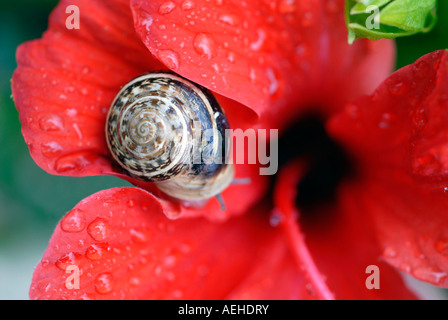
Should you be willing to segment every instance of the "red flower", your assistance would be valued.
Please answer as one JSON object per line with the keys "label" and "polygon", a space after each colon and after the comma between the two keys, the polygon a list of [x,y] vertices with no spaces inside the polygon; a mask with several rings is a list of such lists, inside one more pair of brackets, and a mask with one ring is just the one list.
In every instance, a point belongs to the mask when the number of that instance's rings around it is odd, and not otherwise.
{"label": "red flower", "polygon": [[[365,96],[384,80],[392,68],[394,47],[391,41],[357,41],[352,47],[347,44],[342,1],[258,1],[163,1],[123,0],[79,0],[74,4],[80,8],[80,29],[68,30],[65,25],[69,1],[62,1],[51,15],[49,29],[41,39],[23,44],[17,52],[18,66],[13,78],[13,94],[19,112],[24,136],[35,162],[49,173],[76,176],[104,174],[118,176],[142,188],[119,188],[102,191],[83,200],[61,220],[33,277],[30,296],[35,299],[72,299],[241,298],[248,299],[415,298],[404,285],[396,268],[437,285],[447,286],[447,218],[442,214],[446,204],[446,134],[442,126],[446,116],[447,57],[445,52],[436,52],[393,74],[371,96]],[[334,141],[342,146],[354,164],[352,174],[337,182],[335,199],[328,205],[307,207],[297,201],[313,162],[310,157],[282,168],[276,183],[273,214],[269,224],[270,207],[267,178],[259,175],[257,165],[235,165],[236,177],[251,178],[251,185],[231,185],[222,193],[228,209],[222,212],[214,198],[202,208],[192,208],[168,200],[152,184],[139,182],[123,174],[113,162],[104,137],[105,117],[111,102],[121,86],[140,74],[167,68],[212,90],[235,128],[286,128],[309,112],[318,113],[327,123],[326,130]],[[381,289],[366,289],[366,268],[375,264],[381,269]],[[80,275],[79,289],[68,286],[67,266],[77,266]]]}

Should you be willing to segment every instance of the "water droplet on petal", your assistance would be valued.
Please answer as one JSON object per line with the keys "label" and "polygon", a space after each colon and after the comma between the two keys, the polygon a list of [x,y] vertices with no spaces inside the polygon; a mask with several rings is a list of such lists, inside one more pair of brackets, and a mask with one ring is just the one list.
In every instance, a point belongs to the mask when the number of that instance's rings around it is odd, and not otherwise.
{"label": "water droplet on petal", "polygon": [[137,13],[138,14],[136,17],[137,22],[136,24],[144,27],[148,33],[150,30],[150,28],[153,23],[153,18],[149,13],[142,10],[138,10]]}
{"label": "water droplet on petal", "polygon": [[183,295],[183,292],[180,290],[174,290],[172,294],[173,298],[176,299],[182,299]]}
{"label": "water droplet on petal", "polygon": [[176,8],[176,4],[175,3],[171,1],[168,1],[164,3],[159,7],[159,13],[163,15],[171,12]]}
{"label": "water droplet on petal", "polygon": [[437,284],[441,283],[447,276],[448,274],[445,272],[432,270],[430,267],[422,266],[417,268],[416,268],[413,273],[417,278],[436,283]]}
{"label": "water droplet on petal", "polygon": [[397,256],[397,252],[394,248],[390,247],[387,247],[384,251],[384,256],[388,258],[395,258]]}
{"label": "water droplet on petal", "polygon": [[107,238],[108,235],[110,231],[110,226],[107,220],[106,220],[102,218],[98,218],[91,222],[87,228],[87,231],[92,238],[97,241],[102,241]]}
{"label": "water droplet on petal", "polygon": [[130,229],[130,233],[131,237],[135,242],[140,243],[144,243],[148,241],[148,234],[145,232],[141,230],[134,229]]}
{"label": "water droplet on petal", "polygon": [[418,130],[422,130],[425,126],[428,120],[426,116],[425,109],[423,108],[421,108],[416,111],[414,116],[412,120],[414,125],[417,129]]}
{"label": "water droplet on petal", "polygon": [[268,92],[272,95],[273,94],[277,91],[279,86],[278,81],[275,74],[273,69],[272,68],[268,68],[266,71],[266,74],[268,78],[269,82]]}
{"label": "water droplet on petal", "polygon": [[391,94],[395,96],[399,96],[405,93],[405,92],[407,88],[406,84],[404,82],[395,80],[390,80],[386,82],[388,86],[388,89]]}
{"label": "water droplet on petal", "polygon": [[196,52],[201,55],[205,56],[207,59],[211,59],[212,56],[214,52],[214,42],[212,38],[208,35],[204,33],[198,33],[195,37],[193,45]]}
{"label": "water droplet on petal", "polygon": [[266,39],[266,34],[264,30],[262,29],[258,29],[257,32],[257,39],[256,41],[251,43],[250,46],[251,49],[255,51],[256,51],[260,50]]}
{"label": "water droplet on petal", "polygon": [[113,289],[113,278],[111,274],[109,273],[104,273],[97,276],[94,283],[96,292],[100,294],[106,294],[110,293]]}
{"label": "water droplet on petal", "polygon": [[235,54],[232,52],[228,52],[227,55],[227,60],[232,63],[235,62]]}
{"label": "water droplet on petal", "polygon": [[49,260],[42,260],[41,262],[41,266],[44,268],[48,267],[50,264]]}
{"label": "water droplet on petal", "polygon": [[230,14],[221,14],[218,19],[219,21],[224,23],[230,26],[235,26],[239,24],[239,19],[236,15]]}
{"label": "water droplet on petal", "polygon": [[186,11],[189,10],[193,9],[195,5],[193,1],[189,0],[186,0],[182,2],[181,7],[182,9]]}
{"label": "water droplet on petal", "polygon": [[91,159],[93,155],[88,152],[76,152],[71,154],[65,155],[59,158],[55,163],[55,170],[60,173],[73,170],[81,170],[86,167],[92,164]]}
{"label": "water droplet on petal", "polygon": [[56,142],[48,142],[41,145],[41,149],[42,155],[43,155],[47,158],[52,158],[56,157],[60,155],[62,150],[63,149],[61,145]]}
{"label": "water droplet on petal", "polygon": [[85,66],[82,70],[83,75],[84,74],[88,74],[90,72],[91,68],[89,66]]}
{"label": "water droplet on petal", "polygon": [[133,199],[129,199],[127,203],[129,208],[133,208],[135,205],[135,201]]}
{"label": "water droplet on petal", "polygon": [[47,132],[52,131],[57,131],[62,130],[64,129],[63,120],[57,115],[46,115],[41,118],[39,122],[39,125],[41,129]]}
{"label": "water droplet on petal", "polygon": [[174,255],[170,255],[166,257],[165,257],[164,261],[164,265],[167,267],[171,267],[175,264],[176,260],[176,257]]}
{"label": "water droplet on petal", "polygon": [[72,266],[74,265],[79,266],[81,261],[82,255],[79,253],[71,252],[59,258],[55,263],[58,268],[65,271],[67,267]]}
{"label": "water droplet on petal", "polygon": [[415,78],[426,78],[430,70],[430,68],[429,64],[425,61],[421,61],[417,63],[412,67],[412,71]]}
{"label": "water droplet on petal", "polygon": [[106,243],[95,243],[97,244],[93,244],[87,248],[86,253],[86,257],[92,260],[97,260],[102,258],[104,254],[104,253],[108,251],[108,244]]}
{"label": "water droplet on petal", "polygon": [[277,210],[274,210],[271,214],[269,218],[269,222],[272,227],[276,227],[282,222],[283,218],[283,214]]}
{"label": "water droplet on petal", "polygon": [[131,277],[129,281],[129,284],[132,286],[139,286],[140,284],[141,283],[139,278],[135,277]]}
{"label": "water droplet on petal", "polygon": [[171,50],[161,50],[158,52],[158,56],[162,63],[163,63],[169,68],[172,70],[174,70],[178,68],[179,66],[179,61],[178,54],[175,52]]}
{"label": "water droplet on petal", "polygon": [[60,225],[62,230],[70,233],[83,231],[85,227],[85,222],[80,209],[75,208],[66,214],[62,219]]}
{"label": "water droplet on petal", "polygon": [[387,112],[382,114],[381,119],[379,123],[379,127],[382,129],[386,129],[390,128],[391,124],[395,121],[396,118],[394,114]]}

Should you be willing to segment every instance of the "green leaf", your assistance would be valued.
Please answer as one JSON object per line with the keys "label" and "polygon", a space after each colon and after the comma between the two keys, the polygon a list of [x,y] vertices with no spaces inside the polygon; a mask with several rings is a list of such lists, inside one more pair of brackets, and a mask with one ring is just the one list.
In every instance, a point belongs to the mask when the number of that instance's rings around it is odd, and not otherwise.
{"label": "green leaf", "polygon": [[436,4],[436,0],[395,0],[383,9],[380,14],[380,19],[381,23],[397,27],[404,30],[419,32],[425,29],[427,19],[435,8]]}
{"label": "green leaf", "polygon": [[364,13],[368,12],[367,9],[368,7],[373,5],[378,7],[379,8],[390,2],[392,0],[360,0],[351,8],[350,13],[351,14],[366,14]]}
{"label": "green leaf", "polygon": [[348,33],[348,40],[350,44],[359,38],[367,38],[372,40],[376,40],[384,38],[393,39],[398,37],[409,36],[418,33],[430,32],[437,22],[436,11],[437,0],[346,0],[345,16]]}

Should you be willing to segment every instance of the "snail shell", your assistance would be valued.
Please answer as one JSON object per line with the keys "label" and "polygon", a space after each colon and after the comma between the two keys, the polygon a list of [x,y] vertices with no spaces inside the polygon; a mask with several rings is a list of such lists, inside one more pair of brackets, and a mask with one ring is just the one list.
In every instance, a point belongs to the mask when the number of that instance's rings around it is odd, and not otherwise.
{"label": "snail shell", "polygon": [[202,87],[174,74],[160,72],[142,75],[123,86],[113,101],[108,113],[106,124],[106,138],[109,150],[115,160],[129,176],[144,181],[155,182],[158,188],[168,195],[181,200],[192,201],[208,199],[218,194],[230,184],[233,178],[234,170],[232,165],[226,163],[230,141],[224,131],[230,127],[223,111],[211,93]]}

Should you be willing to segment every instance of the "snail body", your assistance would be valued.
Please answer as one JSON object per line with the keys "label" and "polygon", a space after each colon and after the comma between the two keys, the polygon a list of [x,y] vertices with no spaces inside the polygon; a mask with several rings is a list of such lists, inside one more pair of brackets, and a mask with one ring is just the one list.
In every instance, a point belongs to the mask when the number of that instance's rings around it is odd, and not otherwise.
{"label": "snail body", "polygon": [[[114,159],[128,175],[136,179],[155,183],[160,190],[172,197],[187,201],[205,200],[218,194],[230,184],[233,178],[234,170],[232,165],[225,163],[230,142],[225,133],[229,126],[226,116],[213,96],[205,89],[177,75],[161,72],[146,74],[138,77],[123,86],[112,103],[107,116],[106,127],[106,139],[108,147]],[[208,133],[205,138],[203,133]]]}

